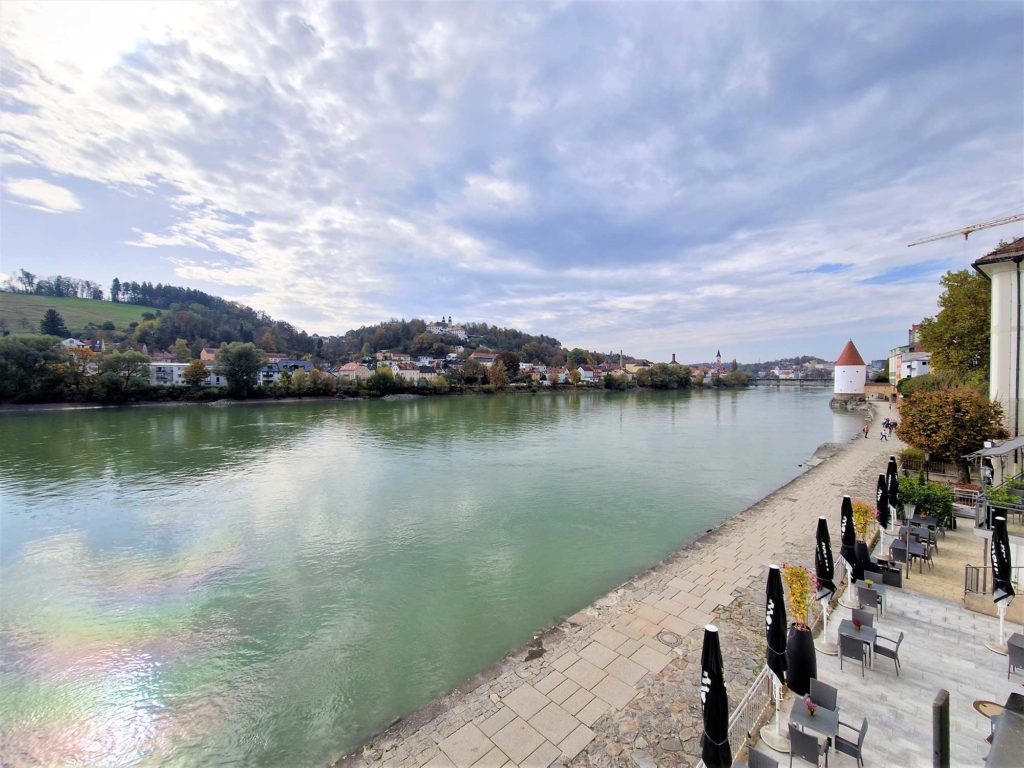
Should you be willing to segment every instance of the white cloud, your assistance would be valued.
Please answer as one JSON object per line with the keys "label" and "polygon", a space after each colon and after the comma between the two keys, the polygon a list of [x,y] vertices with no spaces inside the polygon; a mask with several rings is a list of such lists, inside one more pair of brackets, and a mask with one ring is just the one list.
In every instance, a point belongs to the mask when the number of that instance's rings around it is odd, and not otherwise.
{"label": "white cloud", "polygon": [[19,199],[21,203],[38,210],[50,213],[65,213],[81,210],[82,206],[80,201],[74,193],[63,187],[38,179],[13,179],[5,182],[4,187],[7,194]]}
{"label": "white cloud", "polygon": [[[573,345],[620,348],[657,358],[728,342],[749,348],[802,336],[887,327],[896,338],[907,324],[933,311],[937,285],[885,286],[857,282],[893,268],[935,258],[958,266],[971,257],[943,247],[924,252],[904,248],[911,239],[999,213],[1021,198],[1019,180],[1005,170],[1019,167],[1024,127],[1005,83],[1021,85],[1019,42],[996,16],[1020,10],[943,6],[943,18],[922,29],[919,14],[941,15],[935,8],[833,12],[793,5],[767,11],[753,6],[341,4],[301,3],[8,4],[0,38],[5,67],[0,94],[10,108],[0,115],[0,157],[22,176],[78,178],[146,200],[154,216],[118,222],[133,245],[149,249],[136,279],[202,281],[312,331],[335,332],[391,316],[451,314],[550,333]],[[6,194],[53,213],[83,208],[71,191],[36,178],[8,181]],[[851,265],[839,274],[796,273],[834,262]],[[977,36],[961,39],[957,14],[972,17]],[[85,215],[110,215],[83,192]],[[801,63],[825,50],[828,65],[808,69]],[[949,35],[945,48],[933,45],[932,35]]]}

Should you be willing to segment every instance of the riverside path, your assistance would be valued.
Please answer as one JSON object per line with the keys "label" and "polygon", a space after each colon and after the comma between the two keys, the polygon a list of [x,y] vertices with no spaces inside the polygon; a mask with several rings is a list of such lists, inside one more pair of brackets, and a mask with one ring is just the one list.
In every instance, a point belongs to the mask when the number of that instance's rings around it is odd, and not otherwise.
{"label": "riverside path", "polygon": [[[699,760],[701,721],[699,691],[700,654],[704,624],[715,623],[720,630],[730,703],[736,703],[763,666],[763,612],[765,571],[770,563],[798,563],[813,569],[816,518],[827,516],[837,560],[840,504],[843,494],[873,502],[877,474],[884,471],[888,456],[904,447],[895,437],[882,442],[874,429],[869,439],[859,437],[819,452],[808,471],[712,531],[543,634],[544,655],[526,662],[530,648],[521,649],[375,738],[360,752],[338,761],[337,766],[405,766],[505,768],[516,766],[691,766]],[[889,414],[888,404],[874,404],[875,424]]]}

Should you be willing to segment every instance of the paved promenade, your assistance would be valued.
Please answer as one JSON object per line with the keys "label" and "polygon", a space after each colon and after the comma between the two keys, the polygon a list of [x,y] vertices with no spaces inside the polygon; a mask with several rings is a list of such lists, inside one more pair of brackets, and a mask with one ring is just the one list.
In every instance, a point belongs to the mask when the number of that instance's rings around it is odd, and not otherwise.
{"label": "paved promenade", "polygon": [[838,561],[840,500],[846,494],[872,502],[877,474],[884,471],[888,456],[903,447],[895,437],[880,442],[876,425],[889,413],[885,404],[878,407],[871,438],[855,438],[803,475],[666,560],[553,628],[542,639],[545,654],[527,663],[523,648],[423,711],[396,725],[342,765],[446,766],[510,768],[514,766],[660,766],[693,765],[699,757],[700,712],[698,679],[703,625],[713,621],[720,629],[730,702],[734,705],[763,666],[763,620],[764,580],[769,563],[801,563],[813,568],[815,522],[821,514],[828,517],[835,556]]}

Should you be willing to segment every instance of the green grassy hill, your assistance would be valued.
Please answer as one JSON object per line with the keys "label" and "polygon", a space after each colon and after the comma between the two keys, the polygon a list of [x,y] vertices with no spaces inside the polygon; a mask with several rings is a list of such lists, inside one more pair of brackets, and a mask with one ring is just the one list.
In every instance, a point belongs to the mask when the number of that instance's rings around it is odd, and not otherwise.
{"label": "green grassy hill", "polygon": [[5,321],[7,330],[13,333],[39,333],[40,322],[47,309],[52,308],[59,311],[71,333],[79,333],[91,322],[98,326],[110,320],[120,330],[126,329],[132,321],[141,321],[143,312],[157,312],[151,307],[75,298],[58,298],[43,296],[5,293],[0,292],[0,320]]}

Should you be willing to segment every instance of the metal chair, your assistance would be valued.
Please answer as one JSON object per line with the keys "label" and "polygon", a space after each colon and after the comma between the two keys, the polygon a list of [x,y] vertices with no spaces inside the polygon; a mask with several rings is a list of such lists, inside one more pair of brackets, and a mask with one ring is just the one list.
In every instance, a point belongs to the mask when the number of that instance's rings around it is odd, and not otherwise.
{"label": "metal chair", "polygon": [[812,702],[817,705],[825,709],[832,711],[838,711],[838,690],[834,687],[815,678],[811,678],[809,695]]}
{"label": "metal chair", "polygon": [[1007,678],[1010,679],[1010,673],[1017,668],[1024,667],[1024,647],[1010,643],[1007,644],[1008,656],[1008,671]]}
{"label": "metal chair", "polygon": [[864,572],[864,581],[870,580],[874,583],[879,584],[884,584],[884,573],[880,571],[876,571],[865,569]]}
{"label": "metal chair", "polygon": [[841,634],[839,637],[839,653],[841,668],[841,672],[843,668],[843,659],[848,658],[860,661],[862,669],[862,677],[863,677],[866,664],[866,657],[868,644],[856,638]]}
{"label": "metal chair", "polygon": [[779,764],[777,760],[755,749],[751,748],[748,750],[747,763],[748,768],[778,768]]}
{"label": "metal chair", "polygon": [[[898,653],[905,636],[902,630],[896,640],[880,635],[876,635],[873,651],[875,656],[883,656],[894,660],[897,676],[899,676],[900,664]],[[879,644],[879,641],[884,641],[888,643],[893,643],[894,647],[888,647]]]}
{"label": "metal chair", "polygon": [[874,627],[874,614],[868,611],[856,608],[852,609],[852,620],[859,621],[864,626]]}
{"label": "metal chair", "polygon": [[861,609],[866,608],[877,609],[880,616],[883,612],[883,604],[881,594],[872,588],[863,586],[858,586],[857,591],[859,605]]}
{"label": "metal chair", "polygon": [[790,767],[792,767],[794,757],[797,757],[818,767],[821,755],[825,754],[825,766],[828,767],[828,749],[827,744],[823,745],[815,736],[805,733],[791,723],[789,725],[790,749]]}
{"label": "metal chair", "polygon": [[865,717],[859,729],[854,728],[854,727],[840,721],[838,726],[844,727],[858,734],[855,742],[845,738],[838,732],[835,739],[835,748],[837,752],[841,752],[855,758],[859,767],[863,767],[863,761],[862,750],[868,727],[868,722]]}

